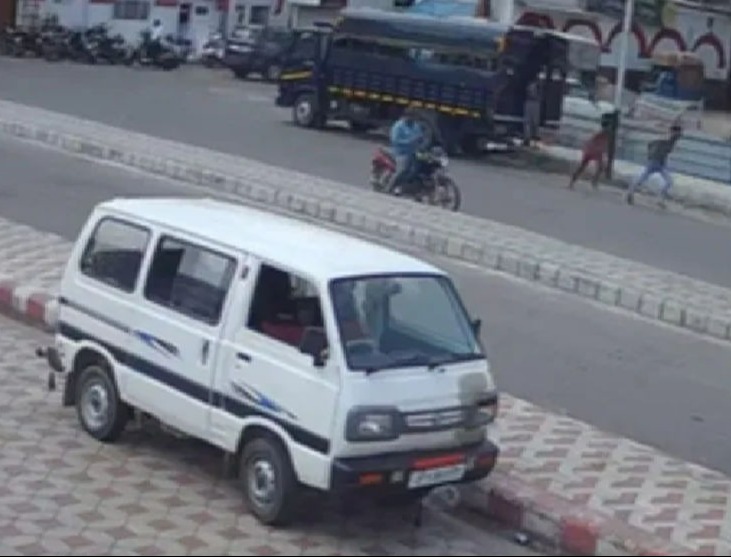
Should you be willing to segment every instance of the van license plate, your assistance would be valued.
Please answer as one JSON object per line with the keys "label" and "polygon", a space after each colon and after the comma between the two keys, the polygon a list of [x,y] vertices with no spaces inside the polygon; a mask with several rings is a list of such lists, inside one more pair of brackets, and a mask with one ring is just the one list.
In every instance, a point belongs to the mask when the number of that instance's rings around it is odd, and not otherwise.
{"label": "van license plate", "polygon": [[412,489],[424,487],[461,480],[465,473],[465,465],[461,464],[452,466],[412,472],[409,478],[408,487]]}

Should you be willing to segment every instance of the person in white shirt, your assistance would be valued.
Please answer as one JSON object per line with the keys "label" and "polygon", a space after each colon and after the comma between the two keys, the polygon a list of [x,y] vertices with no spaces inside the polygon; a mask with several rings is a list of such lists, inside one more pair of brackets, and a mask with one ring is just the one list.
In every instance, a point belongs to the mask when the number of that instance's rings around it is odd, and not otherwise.
{"label": "person in white shirt", "polygon": [[148,56],[154,60],[162,50],[162,42],[164,29],[162,23],[159,19],[155,19],[153,22],[150,34],[150,43],[147,48]]}

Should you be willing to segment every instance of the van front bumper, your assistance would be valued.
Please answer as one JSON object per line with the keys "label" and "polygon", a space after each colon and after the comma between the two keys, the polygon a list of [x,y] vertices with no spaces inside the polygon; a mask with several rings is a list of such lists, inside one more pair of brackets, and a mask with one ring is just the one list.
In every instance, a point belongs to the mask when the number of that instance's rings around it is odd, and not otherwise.
{"label": "van front bumper", "polygon": [[481,480],[490,474],[495,467],[500,449],[488,439],[478,445],[433,451],[413,451],[352,458],[336,458],[332,464],[331,483],[331,491],[336,493],[357,490],[388,491],[415,491],[434,488],[441,485],[465,483]]}

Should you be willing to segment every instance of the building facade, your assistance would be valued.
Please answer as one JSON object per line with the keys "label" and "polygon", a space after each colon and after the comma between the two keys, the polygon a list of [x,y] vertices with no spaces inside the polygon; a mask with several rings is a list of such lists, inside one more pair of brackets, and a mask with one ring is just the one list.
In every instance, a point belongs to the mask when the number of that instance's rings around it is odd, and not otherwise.
{"label": "building facade", "polygon": [[[707,88],[706,104],[708,108],[731,109],[731,2],[726,2],[726,8],[719,1],[712,4],[680,1],[652,2],[658,9],[654,13],[648,1],[637,0],[638,10],[629,43],[627,85],[631,89],[637,90],[650,69],[654,54],[671,51],[694,52],[703,62]],[[515,17],[516,23],[555,29],[592,38],[602,47],[602,72],[614,83],[621,44],[623,2],[597,2],[593,0],[524,0],[517,3]]]}

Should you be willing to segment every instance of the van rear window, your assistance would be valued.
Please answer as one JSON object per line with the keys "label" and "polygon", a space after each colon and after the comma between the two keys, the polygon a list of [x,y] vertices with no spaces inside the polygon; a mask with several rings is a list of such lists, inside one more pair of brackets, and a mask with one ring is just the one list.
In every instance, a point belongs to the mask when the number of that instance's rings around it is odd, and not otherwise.
{"label": "van rear window", "polygon": [[113,218],[104,218],[99,222],[87,243],[80,261],[80,269],[84,275],[126,292],[134,292],[143,259],[151,233],[143,227]]}

